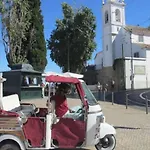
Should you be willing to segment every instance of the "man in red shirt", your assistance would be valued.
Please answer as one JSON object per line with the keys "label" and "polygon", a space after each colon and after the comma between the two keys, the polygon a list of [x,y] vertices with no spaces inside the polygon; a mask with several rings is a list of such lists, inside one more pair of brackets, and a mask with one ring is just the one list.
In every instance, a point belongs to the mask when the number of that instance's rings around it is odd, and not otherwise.
{"label": "man in red shirt", "polygon": [[52,96],[50,100],[51,100],[52,103],[52,100],[55,104],[55,113],[57,117],[65,117],[65,115],[69,113],[73,113],[75,111],[73,111],[68,107],[66,95],[70,89],[70,86],[69,85],[65,83],[60,83],[62,84],[58,85],[58,87],[56,91],[56,94],[53,96]]}

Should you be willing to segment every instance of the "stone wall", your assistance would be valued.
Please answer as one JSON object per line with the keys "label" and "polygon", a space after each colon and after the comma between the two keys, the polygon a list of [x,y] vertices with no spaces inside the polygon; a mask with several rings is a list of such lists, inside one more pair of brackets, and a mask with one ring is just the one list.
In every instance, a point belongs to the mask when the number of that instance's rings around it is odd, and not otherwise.
{"label": "stone wall", "polygon": [[97,83],[96,78],[97,80],[97,75],[95,69],[95,65],[89,65],[86,67],[86,71],[84,73],[83,71],[84,78],[83,78],[86,83],[86,84],[91,85],[95,85]]}
{"label": "stone wall", "polygon": [[[117,91],[120,90],[124,90],[125,85],[124,84],[125,75],[124,74],[124,60],[120,59],[122,60],[119,59],[117,60],[115,60],[114,65],[109,67],[104,67],[100,70],[97,70],[97,82],[101,82],[99,83],[103,85],[103,88],[106,87],[106,83],[108,85],[107,88],[109,91],[113,91],[113,90]],[[111,85],[113,79],[115,82],[115,84],[114,89]]]}

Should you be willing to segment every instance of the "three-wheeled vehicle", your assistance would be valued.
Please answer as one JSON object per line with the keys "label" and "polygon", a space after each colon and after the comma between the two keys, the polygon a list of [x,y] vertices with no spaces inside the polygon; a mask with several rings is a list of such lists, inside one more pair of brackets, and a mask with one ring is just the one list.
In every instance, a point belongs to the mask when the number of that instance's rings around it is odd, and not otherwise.
{"label": "three-wheeled vehicle", "polygon": [[71,108],[75,110],[74,113],[67,114],[67,117],[57,118],[55,114],[54,104],[50,102],[50,90],[49,93],[48,104],[48,108],[37,108],[32,104],[24,104],[19,102],[19,98],[16,94],[4,97],[2,95],[2,82],[4,81],[2,77],[0,77],[0,90],[1,88],[0,97],[0,103],[1,107],[0,114],[0,150],[28,150],[32,149],[41,150],[45,150],[57,148],[78,148],[90,146],[95,146],[97,150],[112,150],[115,148],[116,142],[115,136],[116,132],[114,128],[110,125],[105,122],[105,118],[103,114],[102,110],[100,106],[83,80],[80,80],[76,78],[66,76],[61,74],[59,75],[51,75],[46,77],[46,81],[50,83],[66,83],[71,84],[75,86],[80,98],[81,102],[81,106]]}

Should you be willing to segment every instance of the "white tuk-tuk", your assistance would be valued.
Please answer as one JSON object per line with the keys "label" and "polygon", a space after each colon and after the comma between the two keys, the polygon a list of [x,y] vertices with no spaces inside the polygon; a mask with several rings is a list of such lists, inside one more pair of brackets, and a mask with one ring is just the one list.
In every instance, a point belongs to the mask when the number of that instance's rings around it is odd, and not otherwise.
{"label": "white tuk-tuk", "polygon": [[[1,92],[0,103],[1,101],[0,120],[0,150],[29,150],[33,149],[40,150],[45,150],[57,148],[80,148],[90,146],[95,146],[97,150],[113,150],[116,145],[116,141],[115,136],[116,132],[113,126],[110,125],[105,122],[105,118],[103,114],[100,106],[83,80],[80,80],[63,74],[61,75],[51,75],[46,77],[46,82],[53,83],[66,83],[74,85],[79,96],[81,101],[81,106],[76,107],[72,108],[74,112],[67,115],[67,117],[57,118],[55,114],[55,107],[51,104],[50,99],[50,95],[51,91],[49,91],[48,108],[37,108],[32,104],[20,104],[18,96],[14,95],[3,97]],[[1,78],[0,82],[3,83],[3,78]],[[0,87],[2,90],[2,83]]]}

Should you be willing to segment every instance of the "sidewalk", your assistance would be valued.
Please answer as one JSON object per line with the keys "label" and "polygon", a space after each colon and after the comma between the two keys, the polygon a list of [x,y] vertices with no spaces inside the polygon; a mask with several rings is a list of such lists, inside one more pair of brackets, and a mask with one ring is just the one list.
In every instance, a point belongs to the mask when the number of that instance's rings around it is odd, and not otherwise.
{"label": "sidewalk", "polygon": [[[106,122],[113,125],[116,128],[117,134],[116,136],[117,142],[116,150],[148,150],[150,146],[150,114],[146,115],[145,113],[146,112],[139,109],[130,108],[130,107],[126,110],[125,106],[116,104],[112,105],[111,103],[107,102],[100,102],[100,104],[104,113],[104,114],[106,117]],[[44,107],[45,107],[46,100],[42,99],[44,100],[37,100],[31,101],[29,102],[34,102],[37,106]],[[76,102],[74,101],[70,101],[70,106],[73,106]],[[87,149],[95,150],[94,146]]]}
{"label": "sidewalk", "polygon": [[112,105],[111,103],[105,102],[100,102],[101,105],[105,116],[106,116],[106,122],[115,126],[116,127],[117,135],[116,134],[117,141],[117,145],[116,150],[148,150],[150,146],[149,144],[150,142],[150,114],[146,115],[145,111],[140,110],[138,109],[130,108],[130,107],[126,110],[125,106],[121,105],[116,105],[118,104]]}

